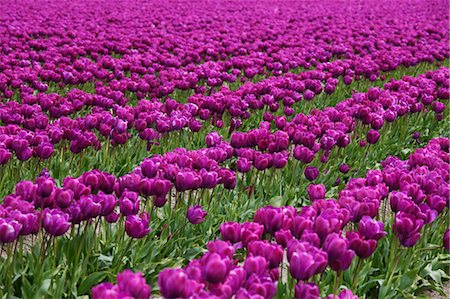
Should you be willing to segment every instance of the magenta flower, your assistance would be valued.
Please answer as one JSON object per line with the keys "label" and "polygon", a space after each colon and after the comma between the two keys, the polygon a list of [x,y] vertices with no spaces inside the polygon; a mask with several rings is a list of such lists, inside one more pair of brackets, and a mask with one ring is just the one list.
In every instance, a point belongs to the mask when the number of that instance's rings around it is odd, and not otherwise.
{"label": "magenta flower", "polygon": [[125,226],[125,230],[128,235],[133,238],[140,239],[147,235],[151,230],[149,226],[149,215],[146,213],[144,213],[139,216],[135,215],[131,215],[126,217]]}
{"label": "magenta flower", "polygon": [[320,297],[320,292],[318,286],[314,283],[306,283],[302,281],[300,281],[296,284],[295,289],[295,298],[298,299],[319,299]]}
{"label": "magenta flower", "polygon": [[371,144],[373,144],[377,143],[377,142],[380,137],[380,133],[377,131],[372,129],[368,131],[367,136],[367,142]]}
{"label": "magenta flower", "polygon": [[45,209],[43,212],[43,220],[42,224],[47,233],[54,236],[60,236],[66,233],[69,229],[71,225],[69,221],[69,215],[59,210],[53,209]]}
{"label": "magenta flower", "polygon": [[371,256],[375,250],[377,246],[377,241],[373,239],[368,239],[368,240],[363,237],[357,232],[347,232],[346,236],[349,241],[349,248],[355,251],[356,255],[361,258],[367,258]]}
{"label": "magenta flower", "polygon": [[295,240],[291,240],[288,245],[287,253],[289,264],[289,269],[292,276],[293,277],[298,280],[307,280],[316,274],[323,272],[326,266],[328,261],[328,257],[327,253],[308,243]]}
{"label": "magenta flower", "polygon": [[105,282],[98,285],[92,288],[92,299],[100,299],[107,298],[116,299],[120,299],[121,297],[120,291],[117,285],[114,285],[110,283]]}
{"label": "magenta flower", "polygon": [[226,222],[222,224],[221,223],[220,229],[221,235],[223,240],[228,241],[232,243],[236,243],[240,241],[241,239],[241,226],[239,223],[235,222]]}
{"label": "magenta flower", "polygon": [[146,299],[150,298],[151,290],[150,286],[147,284],[145,279],[140,272],[134,273],[130,270],[126,270],[121,273],[117,274],[117,285],[120,291],[134,298],[139,298]]}
{"label": "magenta flower", "polygon": [[424,224],[424,221],[415,217],[416,216],[403,212],[399,212],[395,215],[395,219],[393,227],[394,231],[398,237],[402,245],[406,247],[410,247],[414,246],[420,237],[420,232]]}
{"label": "magenta flower", "polygon": [[351,290],[344,290],[340,292],[338,296],[331,294],[324,298],[325,299],[358,299],[358,296],[354,295]]}
{"label": "magenta flower", "polygon": [[208,253],[203,256],[200,262],[203,266],[202,270],[203,276],[205,280],[211,283],[223,283],[229,271],[231,266],[231,261],[227,258],[222,258],[219,254],[215,253]]}
{"label": "magenta flower", "polygon": [[208,213],[202,209],[201,205],[197,205],[195,206],[191,206],[187,211],[186,216],[188,220],[191,224],[198,224],[204,222],[206,217]]}
{"label": "magenta flower", "polygon": [[387,234],[388,233],[384,231],[384,225],[382,222],[374,220],[374,219],[368,216],[363,216],[358,225],[358,229],[361,235],[366,239],[372,239],[377,241],[379,240]]}
{"label": "magenta flower", "polygon": [[311,166],[307,166],[304,171],[304,174],[306,178],[310,181],[314,181],[319,175],[319,169],[318,171],[317,167]]}
{"label": "magenta flower", "polygon": [[293,154],[295,159],[299,160],[304,163],[306,164],[311,162],[314,158],[314,152],[307,148],[303,146],[295,146]]}
{"label": "magenta flower", "polygon": [[283,260],[283,254],[284,252],[282,247],[278,245],[272,244],[266,241],[261,241],[257,240],[250,243],[247,246],[248,253],[256,256],[260,256],[264,257],[269,264],[269,268],[277,268]]}
{"label": "magenta flower", "polygon": [[266,271],[268,267],[268,263],[266,259],[262,256],[255,256],[249,255],[245,260],[244,264],[244,268],[247,273],[247,277],[253,274],[259,275],[257,276],[263,275]]}
{"label": "magenta flower", "polygon": [[268,207],[261,208],[256,211],[254,218],[254,222],[264,225],[265,231],[267,233],[273,234],[281,228],[283,224],[284,216],[279,210],[280,209],[270,206],[266,206]]}
{"label": "magenta flower", "polygon": [[22,224],[15,220],[6,220],[2,218],[0,218],[0,242],[3,243],[9,243],[14,241],[17,239],[22,228]]}
{"label": "magenta flower", "polygon": [[344,163],[340,165],[338,169],[339,169],[340,172],[344,174],[349,173],[347,172],[351,169],[350,168],[347,164]]}
{"label": "magenta flower", "polygon": [[349,242],[347,239],[343,238],[337,233],[333,233],[328,235],[324,242],[323,246],[323,250],[328,253],[328,261],[331,268],[336,271],[347,270],[351,263],[355,254],[354,251],[349,249]]}
{"label": "magenta flower", "polygon": [[158,280],[158,284],[161,294],[165,298],[187,298],[191,296],[196,290],[195,288],[190,288],[192,287],[189,283],[189,279],[187,275],[183,270],[179,269],[165,269],[159,273]]}
{"label": "magenta flower", "polygon": [[324,199],[325,197],[326,190],[324,185],[323,184],[313,185],[315,184],[311,184],[307,187],[307,191],[310,199],[313,201],[321,199]]}

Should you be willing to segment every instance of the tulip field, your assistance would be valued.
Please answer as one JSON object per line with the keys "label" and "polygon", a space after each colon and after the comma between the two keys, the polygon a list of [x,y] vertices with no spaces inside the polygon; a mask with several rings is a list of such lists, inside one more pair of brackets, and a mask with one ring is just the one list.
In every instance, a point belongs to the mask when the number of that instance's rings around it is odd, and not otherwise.
{"label": "tulip field", "polygon": [[36,1],[4,0],[0,6],[0,298],[86,298],[101,299],[198,298],[237,299],[290,298],[316,299],[395,298],[427,298],[428,294],[446,297],[450,276],[450,151],[450,91],[449,0],[305,1],[279,0],[220,1],[216,0],[184,1],[136,0]]}

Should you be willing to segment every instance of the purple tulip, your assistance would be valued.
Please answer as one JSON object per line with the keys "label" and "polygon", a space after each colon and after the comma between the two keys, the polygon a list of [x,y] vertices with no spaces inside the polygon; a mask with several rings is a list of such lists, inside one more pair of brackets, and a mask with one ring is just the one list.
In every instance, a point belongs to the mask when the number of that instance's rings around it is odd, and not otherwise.
{"label": "purple tulip", "polygon": [[158,165],[154,163],[151,159],[145,159],[144,162],[142,162],[140,166],[141,166],[142,173],[145,177],[149,178],[153,178],[156,174],[158,169]]}
{"label": "purple tulip", "polygon": [[357,232],[347,232],[346,236],[349,241],[349,248],[353,250],[359,258],[367,258],[371,256],[375,250],[377,246],[377,241],[373,239],[368,239],[368,240],[363,237]]}
{"label": "purple tulip", "polygon": [[216,241],[211,241],[207,243],[208,252],[213,253],[218,253],[222,258],[226,258],[227,257],[231,259],[232,259],[235,251],[235,247],[231,246],[229,242],[220,240],[214,240]]}
{"label": "purple tulip", "polygon": [[355,254],[354,251],[349,249],[349,243],[347,239],[343,238],[336,233],[331,233],[333,234],[328,235],[324,242],[323,247],[324,251],[328,252],[328,261],[331,268],[336,271],[347,270],[351,263]]}
{"label": "purple tulip", "polygon": [[68,189],[57,189],[55,199],[55,201],[58,207],[62,209],[67,208],[71,205],[74,197],[74,193],[72,190]]}
{"label": "purple tulip", "polygon": [[165,269],[159,273],[158,280],[158,284],[161,294],[165,298],[187,298],[191,296],[196,290],[195,288],[191,288],[188,277],[184,271],[180,269]]}
{"label": "purple tulip", "polygon": [[204,222],[206,217],[208,213],[202,209],[201,205],[197,205],[195,206],[191,206],[187,211],[186,216],[188,220],[191,224],[198,224]]}
{"label": "purple tulip", "polygon": [[258,223],[254,222],[246,222],[241,225],[241,232],[242,242],[244,246],[246,246],[252,241],[259,240],[261,239],[264,232],[264,226]]}
{"label": "purple tulip", "polygon": [[221,235],[223,240],[228,241],[232,243],[236,243],[240,241],[241,239],[241,226],[239,223],[235,222],[227,222],[222,224],[221,223],[220,229]]}
{"label": "purple tulip", "polygon": [[305,230],[312,229],[314,225],[313,221],[303,216],[296,216],[293,218],[293,222],[291,228],[292,235],[296,237],[298,239],[300,239],[302,235]]}
{"label": "purple tulip", "polygon": [[90,194],[92,195],[88,195],[82,196],[78,202],[78,204],[81,209],[82,215],[83,213],[83,219],[81,220],[87,220],[92,219],[99,216],[101,212],[102,207],[100,203],[96,202],[97,196]]}
{"label": "purple tulip", "polygon": [[257,241],[250,242],[247,246],[248,253],[257,256],[261,256],[265,258],[269,264],[269,268],[277,268],[283,260],[283,250],[281,246],[262,241],[257,240]]}
{"label": "purple tulip", "polygon": [[265,231],[267,233],[273,234],[281,228],[283,224],[284,214],[280,213],[278,209],[271,206],[268,206],[257,210],[254,217],[254,222],[264,225]]}
{"label": "purple tulip", "polygon": [[295,298],[298,299],[319,299],[320,297],[320,292],[318,286],[314,283],[306,283],[302,281],[299,281],[295,286]]}
{"label": "purple tulip", "polygon": [[38,184],[37,191],[37,192],[40,196],[44,198],[50,196],[50,195],[53,191],[55,187],[53,181],[49,179],[47,179]]}
{"label": "purple tulip", "polygon": [[306,164],[310,163],[314,158],[314,152],[307,148],[303,146],[296,146],[294,149],[294,153],[293,151],[294,158]]}
{"label": "purple tulip", "polygon": [[250,171],[252,164],[248,159],[244,158],[239,158],[236,162],[236,167],[238,171],[242,173],[246,173],[246,172]]}
{"label": "purple tulip", "polygon": [[0,218],[0,242],[3,243],[9,243],[14,241],[17,239],[22,228],[22,224],[15,220],[6,220],[2,218]]}
{"label": "purple tulip", "polygon": [[343,227],[344,223],[336,211],[332,209],[328,209],[317,217],[315,221],[314,228],[315,231],[323,241],[330,233],[335,233],[340,231]]}
{"label": "purple tulip", "polygon": [[[54,151],[54,147],[52,144],[48,143],[44,143],[36,147],[35,150],[36,155],[41,159],[45,160],[49,158],[53,153]],[[0,158],[0,165],[1,163],[1,156]]]}
{"label": "purple tulip", "polygon": [[12,157],[12,156],[11,152],[6,149],[0,148],[0,165],[4,165],[4,164],[8,163],[8,162]]}
{"label": "purple tulip", "polygon": [[285,248],[286,248],[289,241],[293,239],[293,236],[290,230],[284,229],[278,230],[280,231],[275,232],[275,237],[277,244],[281,245]]}
{"label": "purple tulip", "polygon": [[42,224],[47,233],[54,236],[60,236],[66,233],[69,229],[71,225],[69,221],[69,215],[59,210],[53,209],[54,210],[48,209],[43,210],[43,219]]}
{"label": "purple tulip", "polygon": [[358,296],[354,295],[353,294],[350,290],[343,290],[338,296],[331,294],[333,295],[329,295],[323,299],[358,299]]}
{"label": "purple tulip", "polygon": [[350,168],[347,164],[344,163],[339,166],[339,171],[344,174],[349,173],[347,172],[351,169]]}
{"label": "purple tulip", "polygon": [[118,213],[113,212],[113,213],[110,214],[105,216],[105,220],[109,223],[116,223],[118,220],[120,216]]}
{"label": "purple tulip", "polygon": [[102,283],[98,285],[97,285],[93,288],[92,289],[92,299],[100,299],[104,298],[119,299],[123,297],[120,293],[119,287],[110,283]]}
{"label": "purple tulip", "polygon": [[293,239],[288,245],[288,252],[292,252],[292,254],[288,254],[289,265],[290,265],[289,269],[292,276],[293,277],[298,280],[307,280],[316,274],[323,272],[326,266],[327,262],[327,253],[315,247],[308,244],[309,243],[294,241]]}
{"label": "purple tulip", "polygon": [[372,129],[370,129],[367,134],[367,142],[371,144],[373,144],[377,143],[378,139],[380,138],[380,134],[379,132]]}
{"label": "purple tulip", "polygon": [[126,270],[121,273],[117,274],[117,285],[120,291],[134,298],[139,298],[146,299],[150,298],[151,290],[149,284],[148,286],[145,279],[142,275],[142,273],[134,273],[130,270]]}
{"label": "purple tulip", "polygon": [[306,178],[310,181],[314,181],[319,175],[319,169],[318,171],[317,167],[311,166],[307,166],[304,171],[304,174]]}
{"label": "purple tulip", "polygon": [[326,190],[324,185],[323,184],[313,185],[315,184],[310,184],[307,188],[307,190],[310,200],[313,201],[321,199],[324,199],[325,197]]}
{"label": "purple tulip", "polygon": [[201,262],[204,265],[202,270],[205,280],[211,283],[222,283],[225,279],[230,269],[230,260],[227,258],[222,258],[219,254],[213,253],[208,253],[202,257]]}
{"label": "purple tulip", "polygon": [[125,226],[125,230],[128,235],[133,238],[140,239],[147,235],[151,230],[149,226],[149,215],[146,213],[144,213],[139,216],[135,215],[131,215],[126,217]]}
{"label": "purple tulip", "polygon": [[268,267],[268,263],[266,259],[264,257],[260,256],[255,256],[249,255],[245,260],[244,264],[244,268],[248,276],[255,274],[259,276],[264,274]]}
{"label": "purple tulip", "polygon": [[401,244],[406,247],[410,247],[414,246],[420,237],[420,232],[424,224],[424,221],[415,217],[416,216],[403,212],[396,213],[393,228],[400,241]]}
{"label": "purple tulip", "polygon": [[175,186],[178,191],[183,191],[197,189],[201,186],[202,181],[201,176],[197,175],[195,172],[191,171],[186,171],[184,172],[178,172],[176,175]]}
{"label": "purple tulip", "polygon": [[374,220],[374,219],[368,216],[363,216],[358,225],[358,229],[362,236],[366,239],[372,239],[377,241],[379,240],[387,234],[388,233],[384,231],[384,225],[382,222]]}

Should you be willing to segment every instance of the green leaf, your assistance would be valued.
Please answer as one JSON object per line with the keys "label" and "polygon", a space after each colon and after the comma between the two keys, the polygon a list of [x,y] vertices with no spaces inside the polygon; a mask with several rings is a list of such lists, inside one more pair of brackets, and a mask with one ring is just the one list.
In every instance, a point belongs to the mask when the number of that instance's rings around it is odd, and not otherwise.
{"label": "green leaf", "polygon": [[283,206],[284,202],[283,203],[284,197],[282,196],[274,196],[276,197],[272,197],[269,202],[270,204],[271,205],[275,207],[279,207]]}
{"label": "green leaf", "polygon": [[54,295],[55,295],[55,298],[62,298],[64,293],[66,277],[67,273],[67,268],[64,268],[63,274],[62,275],[57,284],[57,288]]}
{"label": "green leaf", "polygon": [[78,293],[80,294],[84,294],[88,292],[91,288],[102,281],[107,276],[108,272],[106,271],[103,271],[99,272],[93,273],[86,277],[81,283],[78,289]]}
{"label": "green leaf", "polygon": [[48,294],[49,288],[51,284],[52,279],[47,279],[43,280],[41,285],[36,295],[36,297],[41,298]]}
{"label": "green leaf", "polygon": [[410,287],[416,282],[418,278],[417,273],[418,273],[418,269],[414,269],[405,273],[401,276],[398,288],[401,290],[406,289],[404,288]]}
{"label": "green leaf", "polygon": [[22,284],[21,288],[22,294],[24,299],[29,299],[34,298],[34,295],[33,288],[30,283],[24,275],[22,278]]}

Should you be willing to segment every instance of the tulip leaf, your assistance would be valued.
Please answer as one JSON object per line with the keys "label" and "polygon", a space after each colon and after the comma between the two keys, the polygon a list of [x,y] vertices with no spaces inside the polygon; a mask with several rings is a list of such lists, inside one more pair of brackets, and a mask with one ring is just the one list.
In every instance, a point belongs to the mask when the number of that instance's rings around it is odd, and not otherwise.
{"label": "tulip leaf", "polygon": [[83,280],[82,281],[77,291],[81,294],[83,294],[87,292],[94,286],[99,283],[103,281],[103,279],[107,276],[108,272],[104,271],[99,272],[93,273],[89,275]]}
{"label": "tulip leaf", "polygon": [[401,275],[400,280],[398,287],[401,290],[408,288],[406,287],[411,287],[418,279],[417,272],[418,274],[418,269],[413,269]]}
{"label": "tulip leaf", "polygon": [[284,198],[283,196],[275,196],[270,199],[269,204],[275,207],[279,207],[283,206],[283,202]]}

